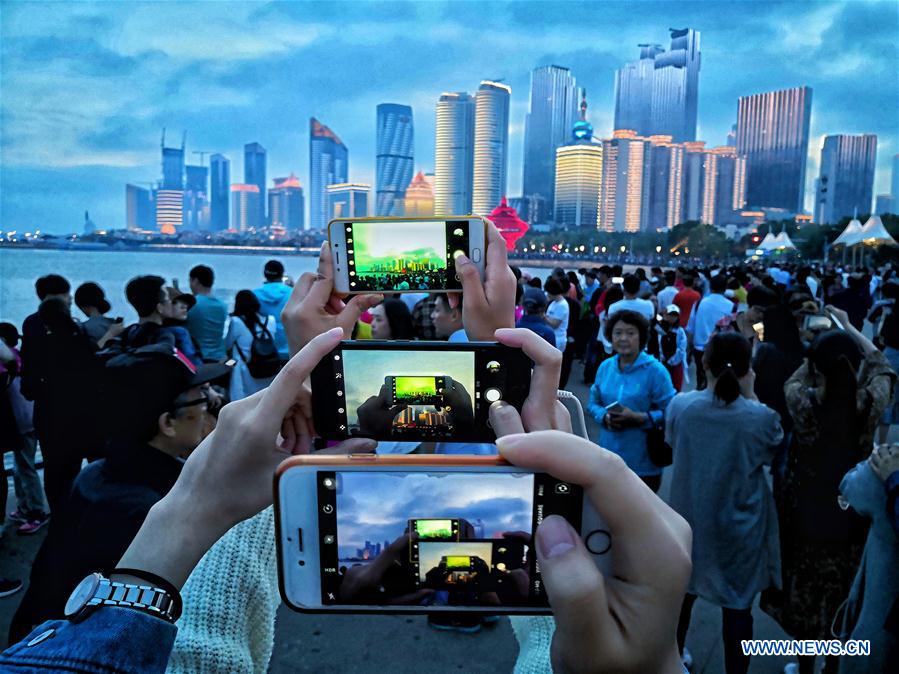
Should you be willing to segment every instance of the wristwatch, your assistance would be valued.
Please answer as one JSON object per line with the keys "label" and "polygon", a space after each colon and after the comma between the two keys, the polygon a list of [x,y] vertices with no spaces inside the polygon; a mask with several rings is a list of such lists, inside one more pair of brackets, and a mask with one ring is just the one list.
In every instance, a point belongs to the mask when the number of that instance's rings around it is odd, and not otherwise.
{"label": "wristwatch", "polygon": [[150,584],[130,584],[110,580],[98,573],[92,573],[82,580],[69,597],[64,610],[65,618],[76,622],[84,619],[101,606],[116,606],[129,608],[149,614],[173,623],[180,617],[181,605],[180,597],[172,595],[172,591],[159,588]]}

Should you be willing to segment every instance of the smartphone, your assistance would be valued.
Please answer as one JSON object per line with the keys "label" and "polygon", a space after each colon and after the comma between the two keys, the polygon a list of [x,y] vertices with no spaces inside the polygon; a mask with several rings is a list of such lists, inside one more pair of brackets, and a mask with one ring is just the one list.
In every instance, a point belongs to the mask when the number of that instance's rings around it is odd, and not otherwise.
{"label": "smartphone", "polygon": [[173,277],[171,281],[172,288],[179,289],[179,284],[178,279]]}
{"label": "smartphone", "polygon": [[[490,342],[469,342],[465,343],[363,340],[342,342],[314,368],[311,374],[312,403],[316,432],[324,440],[338,440],[353,437],[367,437],[379,440],[471,442],[494,442],[495,435],[489,425],[489,407],[494,401],[503,400],[520,410],[529,392],[532,362],[521,350]],[[427,389],[418,384],[408,387],[402,378],[419,381],[430,380],[433,388]],[[442,392],[430,396],[430,391],[437,391],[440,380],[444,384]]]}
{"label": "smartphone", "polygon": [[764,341],[764,322],[758,322],[751,325],[756,334],[759,341]]}
{"label": "smartphone", "polygon": [[483,280],[486,248],[486,223],[481,217],[466,217],[434,218],[382,218],[340,219],[329,222],[328,231],[336,291],[343,293],[378,292],[444,292],[460,290],[462,286],[455,272],[455,258],[463,253],[477,266]]}
{"label": "smartphone", "polygon": [[438,407],[443,407],[445,403],[444,393],[453,387],[452,378],[444,375],[436,376],[414,376],[388,375],[385,379],[385,384],[391,394],[391,405],[432,405]]}
{"label": "smartphone", "polygon": [[828,315],[806,315],[804,319],[803,326],[804,330],[816,332],[819,331],[829,330],[835,327],[834,321]]}
{"label": "smartphone", "polygon": [[613,277],[611,280],[612,284],[619,285],[623,284],[624,278],[622,277]]}
{"label": "smartphone", "polygon": [[602,571],[609,572],[611,536],[579,486],[507,464],[499,456],[365,455],[342,456],[306,455],[286,459],[276,471],[275,499],[279,576],[282,598],[292,609],[305,612],[394,613],[476,612],[494,614],[548,614],[550,610],[533,547],[533,534],[542,519],[551,514],[563,516],[578,531]]}
{"label": "smartphone", "polygon": [[605,407],[606,410],[610,412],[620,412],[623,408],[622,404],[617,400]]}

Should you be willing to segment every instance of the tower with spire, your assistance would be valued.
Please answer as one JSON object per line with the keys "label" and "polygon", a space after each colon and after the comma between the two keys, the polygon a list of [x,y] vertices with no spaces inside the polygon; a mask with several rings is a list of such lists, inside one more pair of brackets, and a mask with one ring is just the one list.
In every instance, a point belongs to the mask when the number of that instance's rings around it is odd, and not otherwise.
{"label": "tower with spire", "polygon": [[556,152],[554,220],[556,224],[571,228],[598,228],[600,187],[603,167],[603,158],[602,145],[593,140],[593,127],[587,119],[586,91],[584,91],[580,105],[580,118],[573,124],[571,144],[557,148]]}

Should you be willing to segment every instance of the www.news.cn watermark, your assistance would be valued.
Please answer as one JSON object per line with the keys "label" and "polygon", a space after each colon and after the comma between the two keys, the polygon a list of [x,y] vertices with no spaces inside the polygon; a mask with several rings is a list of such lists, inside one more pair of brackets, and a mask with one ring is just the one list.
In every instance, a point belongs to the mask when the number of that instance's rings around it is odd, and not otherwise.
{"label": "www.news.cn watermark", "polygon": [[742,651],[745,656],[788,656],[792,657],[809,656],[870,656],[870,640],[849,640],[845,642],[835,640],[741,640]]}

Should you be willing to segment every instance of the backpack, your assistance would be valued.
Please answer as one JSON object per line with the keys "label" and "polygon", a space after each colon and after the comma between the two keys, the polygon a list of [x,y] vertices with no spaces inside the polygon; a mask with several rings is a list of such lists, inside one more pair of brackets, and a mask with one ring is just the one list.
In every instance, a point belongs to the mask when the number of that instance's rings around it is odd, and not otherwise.
{"label": "backpack", "polygon": [[234,347],[242,361],[246,364],[251,376],[256,379],[261,379],[271,377],[278,373],[281,367],[280,357],[272,335],[265,325],[268,317],[266,315],[259,325],[260,331],[255,331],[252,326],[247,326],[253,336],[250,348],[249,359],[235,343]]}

